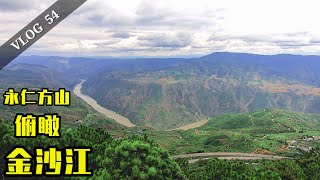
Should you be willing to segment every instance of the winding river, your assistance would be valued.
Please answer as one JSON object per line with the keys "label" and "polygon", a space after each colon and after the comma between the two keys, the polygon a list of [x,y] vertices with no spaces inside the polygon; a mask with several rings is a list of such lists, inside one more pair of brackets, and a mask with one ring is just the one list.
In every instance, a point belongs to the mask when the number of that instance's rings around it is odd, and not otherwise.
{"label": "winding river", "polygon": [[101,113],[107,117],[114,120],[120,124],[121,124],[127,127],[134,127],[135,125],[130,122],[129,119],[123,116],[118,114],[115,112],[105,108],[99,105],[95,100],[90,97],[86,95],[81,92],[82,85],[85,81],[84,80],[80,82],[82,83],[77,84],[75,88],[74,89],[74,94],[76,95],[83,100],[93,108],[97,111]]}
{"label": "winding river", "polygon": [[[87,95],[81,93],[82,84],[86,81],[82,80],[79,84],[78,83],[74,89],[74,94],[76,95],[83,100],[97,111],[101,113],[107,117],[114,120],[120,124],[121,124],[127,127],[134,127],[135,125],[131,123],[129,119],[115,112],[105,108],[101,106],[92,98]],[[204,120],[203,120],[193,123],[177,128],[169,130],[166,131],[179,130],[187,130],[199,127],[207,123],[209,121],[206,119]]]}

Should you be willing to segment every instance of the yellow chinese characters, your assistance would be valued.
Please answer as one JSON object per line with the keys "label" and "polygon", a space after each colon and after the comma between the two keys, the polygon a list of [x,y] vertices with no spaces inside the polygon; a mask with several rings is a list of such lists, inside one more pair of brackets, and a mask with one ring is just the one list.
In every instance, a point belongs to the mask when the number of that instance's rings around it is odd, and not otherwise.
{"label": "yellow chinese characters", "polygon": [[55,92],[55,104],[53,105],[58,106],[69,106],[70,104],[70,92],[65,90],[66,89],[61,89],[57,92]]}
{"label": "yellow chinese characters", "polygon": [[37,155],[36,160],[37,165],[36,168],[36,175],[43,175],[44,171],[44,164],[48,164],[49,165],[49,169],[54,171],[49,172],[45,172],[46,175],[61,175],[62,161],[62,155],[61,151],[57,151],[57,149],[55,148],[49,148],[49,151],[45,151],[42,149],[37,149],[36,152]]}
{"label": "yellow chinese characters", "polygon": [[[16,92],[13,88],[9,88],[8,91],[5,92],[4,96],[4,100],[3,104],[6,105],[12,106],[19,105],[25,106],[31,104],[36,104],[40,106],[45,106],[43,105],[52,106],[52,105],[59,106],[69,106],[70,104],[70,91],[66,91],[66,90],[62,88],[57,91],[49,91],[51,90],[45,88],[40,91],[29,90],[25,88],[20,91],[22,92]],[[33,100],[32,101],[27,99],[28,96],[38,96],[32,98]]]}
{"label": "yellow chinese characters", "polygon": [[38,133],[41,134],[46,135],[50,137],[60,137],[59,128],[60,130],[60,118],[58,115],[54,114],[55,115],[49,115],[39,116],[38,119]]}
{"label": "yellow chinese characters", "polygon": [[28,89],[22,89],[21,92],[21,96],[20,94],[21,100],[21,105],[24,106],[28,104],[37,104],[37,102],[35,101],[28,101],[27,98],[27,94],[36,94],[36,92],[34,91],[28,91]]}
{"label": "yellow chinese characters", "polygon": [[[65,175],[70,176],[88,176],[92,175],[92,171],[87,171],[87,161],[88,153],[91,152],[91,148],[67,148],[63,150],[60,150],[55,147],[50,147],[46,150],[38,147],[35,151],[35,159],[22,147],[17,147],[9,153],[6,157],[6,163],[7,169],[4,173],[8,176],[30,176],[34,175],[41,176],[41,175],[48,176],[61,176]],[[33,162],[36,166],[31,166]],[[30,168],[32,167],[36,168],[33,170]]]}
{"label": "yellow chinese characters", "polygon": [[36,123],[37,117],[33,115],[28,115],[24,116],[21,114],[17,114],[15,121],[15,136],[18,137],[36,137],[37,131],[36,132],[36,127],[37,121]]}
{"label": "yellow chinese characters", "polygon": [[[93,172],[87,170],[88,159],[87,158],[92,149],[88,147],[76,147],[78,148],[67,147],[63,149],[59,149],[56,147],[48,147],[48,149],[40,148],[35,148],[34,153],[30,153],[23,147],[18,147],[18,146],[12,150],[5,156],[6,164],[6,169],[4,173],[7,176],[87,176],[91,176]],[[53,139],[61,136],[60,132],[61,126],[61,117],[56,113],[54,114],[37,115],[31,114],[17,114],[14,121],[15,137],[20,138],[34,138],[38,135],[43,135]],[[19,105],[24,106],[31,104],[36,104],[40,106],[70,106],[70,92],[60,88],[58,91],[51,91],[45,88],[39,91],[24,89],[17,93],[13,88],[10,88],[5,92],[3,104],[11,106]]]}
{"label": "yellow chinese characters", "polygon": [[9,105],[11,106],[18,105],[20,104],[19,99],[19,93],[15,92],[14,89],[10,88],[6,93],[5,91],[4,98],[4,105]]}
{"label": "yellow chinese characters", "polygon": [[50,92],[48,89],[44,89],[40,92],[38,92],[39,96],[39,100],[38,105],[42,106],[45,105],[45,102],[46,102],[46,105],[50,106],[53,105],[53,99],[52,94],[53,96],[54,92]]}
{"label": "yellow chinese characters", "polygon": [[32,175],[31,166],[32,165],[31,162],[32,157],[31,156],[24,148],[16,148],[12,151],[5,157],[7,161],[7,172],[4,173],[7,175]]}
{"label": "yellow chinese characters", "polygon": [[[66,168],[65,175],[92,175],[92,172],[88,171],[87,170],[87,155],[91,150],[91,148],[84,148],[78,149],[80,148],[77,148],[73,149],[66,149]],[[78,166],[77,164],[78,170],[75,172],[73,172],[74,167],[73,166],[73,158],[74,152],[77,152],[78,156]]]}
{"label": "yellow chinese characters", "polygon": [[19,114],[16,116],[15,123],[15,137],[35,137],[39,134],[48,136],[49,137],[60,137],[61,117],[56,114],[49,114],[42,116],[38,116],[30,114],[28,115]]}

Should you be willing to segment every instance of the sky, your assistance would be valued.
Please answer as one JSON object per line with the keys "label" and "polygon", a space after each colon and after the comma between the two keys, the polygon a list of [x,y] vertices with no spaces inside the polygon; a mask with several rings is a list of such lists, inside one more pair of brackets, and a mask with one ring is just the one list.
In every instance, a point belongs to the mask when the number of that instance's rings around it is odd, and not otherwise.
{"label": "sky", "polygon": [[[214,52],[240,52],[262,54],[291,54],[320,55],[320,21],[319,0],[160,0],[89,0],[25,52],[24,55],[80,56],[125,57],[195,57],[204,55]],[[0,45],[4,43],[56,1],[54,0],[0,0]]]}

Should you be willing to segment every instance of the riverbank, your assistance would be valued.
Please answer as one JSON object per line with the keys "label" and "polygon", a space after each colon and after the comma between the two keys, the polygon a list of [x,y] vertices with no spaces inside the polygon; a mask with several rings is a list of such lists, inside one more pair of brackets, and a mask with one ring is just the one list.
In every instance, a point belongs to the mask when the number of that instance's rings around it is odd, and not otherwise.
{"label": "riverbank", "polygon": [[127,127],[134,127],[135,125],[131,123],[129,119],[115,112],[105,108],[99,105],[95,100],[90,97],[86,95],[81,93],[82,84],[86,81],[81,81],[81,83],[77,84],[75,88],[74,89],[74,94],[83,100],[87,103],[93,108],[97,111],[101,113],[107,117],[114,120],[120,124],[121,124]]}

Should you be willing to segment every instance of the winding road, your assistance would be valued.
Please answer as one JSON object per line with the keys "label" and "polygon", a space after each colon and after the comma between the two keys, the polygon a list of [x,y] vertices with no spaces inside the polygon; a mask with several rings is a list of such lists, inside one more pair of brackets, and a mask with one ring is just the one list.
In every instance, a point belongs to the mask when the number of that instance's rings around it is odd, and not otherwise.
{"label": "winding road", "polygon": [[118,114],[115,112],[105,108],[99,105],[95,100],[90,97],[86,95],[81,93],[82,84],[86,81],[82,80],[81,83],[77,84],[75,88],[74,89],[74,94],[83,100],[93,108],[97,111],[101,113],[107,117],[114,120],[120,124],[121,124],[127,127],[134,127],[135,125],[130,122],[129,119],[123,116]]}
{"label": "winding road", "polygon": [[200,159],[209,159],[209,157],[217,157],[218,159],[233,160],[237,159],[240,160],[258,160],[263,159],[274,160],[278,160],[286,158],[289,158],[287,157],[273,155],[255,154],[249,153],[245,153],[227,152],[210,152],[206,153],[197,153],[189,154],[177,155],[173,156],[174,159],[185,158],[197,158],[189,160],[189,163],[193,163],[199,160]]}

